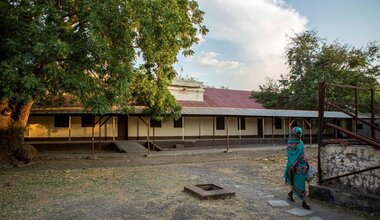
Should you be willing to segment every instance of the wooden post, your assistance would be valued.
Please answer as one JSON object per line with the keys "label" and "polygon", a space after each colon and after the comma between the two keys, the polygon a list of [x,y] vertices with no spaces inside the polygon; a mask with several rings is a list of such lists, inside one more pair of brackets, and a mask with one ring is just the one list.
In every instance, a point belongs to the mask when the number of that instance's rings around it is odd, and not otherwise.
{"label": "wooden post", "polygon": [[94,144],[94,127],[95,125],[93,121],[92,124],[92,156],[95,157]]}
{"label": "wooden post", "polygon": [[115,141],[115,123],[116,125],[115,120],[115,116],[113,116],[112,119],[112,140]]}
{"label": "wooden post", "polygon": [[155,125],[153,128],[153,138],[152,147],[152,151],[154,151],[155,141]]}
{"label": "wooden post", "polygon": [[213,116],[213,150],[215,147],[215,116]]}
{"label": "wooden post", "polygon": [[272,116],[271,120],[272,119],[271,123],[272,121],[272,130],[271,128],[272,132],[272,146],[274,146],[274,119]]}
{"label": "wooden post", "polygon": [[140,119],[141,118],[137,117],[137,132],[136,130],[137,134],[137,140],[139,140],[139,135],[140,137],[139,133],[139,129],[140,125],[139,127],[140,123]]}
{"label": "wooden post", "polygon": [[241,126],[242,128],[241,123],[241,117],[238,117],[239,125],[239,139],[241,139],[242,131]]}
{"label": "wooden post", "polygon": [[312,145],[312,121],[310,118],[310,127],[309,125],[310,129],[309,131],[310,141],[310,148]]}
{"label": "wooden post", "polygon": [[99,141],[98,139],[99,143],[99,151],[101,151],[101,119],[103,118],[100,118],[98,124],[99,122],[99,127],[98,125],[99,129],[99,133],[98,131],[99,135]]}
{"label": "wooden post", "polygon": [[262,118],[262,139],[265,139],[265,118]]}
{"label": "wooden post", "polygon": [[305,121],[308,125],[309,126],[309,130],[310,142],[310,148],[312,145],[312,122],[310,118],[310,124],[306,119]]}
{"label": "wooden post", "polygon": [[201,139],[201,117],[198,117],[198,120],[199,124],[198,122],[199,130],[199,139]]}
{"label": "wooden post", "polygon": [[102,123],[104,124],[101,126],[104,126],[104,134],[105,140],[108,140],[108,130],[107,132],[108,128],[107,130],[108,119],[110,118],[106,119],[106,121]]}
{"label": "wooden post", "polygon": [[181,119],[182,121],[182,139],[184,145],[185,135],[185,120],[183,115]]}
{"label": "wooden post", "polygon": [[238,116],[239,128],[239,145],[241,145],[241,139],[242,133],[241,118],[242,117]]}
{"label": "wooden post", "polygon": [[150,137],[150,119],[148,116],[148,121],[147,125],[148,129],[147,134],[147,138],[148,152],[148,156],[150,152],[150,139],[149,141]]}
{"label": "wooden post", "polygon": [[226,117],[226,127],[227,141],[227,153],[229,150],[229,128],[228,117]]}
{"label": "wooden post", "polygon": [[71,132],[72,124],[71,126],[72,121],[71,120],[71,116],[69,116],[69,142],[71,142]]}

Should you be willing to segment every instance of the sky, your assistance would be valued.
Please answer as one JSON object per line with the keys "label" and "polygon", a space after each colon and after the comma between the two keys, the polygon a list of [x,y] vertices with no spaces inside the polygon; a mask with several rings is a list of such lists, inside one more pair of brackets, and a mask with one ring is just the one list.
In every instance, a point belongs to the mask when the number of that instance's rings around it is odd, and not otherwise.
{"label": "sky", "polygon": [[289,36],[308,30],[315,30],[318,36],[325,39],[329,42],[336,40],[341,43],[350,45],[358,48],[366,46],[369,41],[380,41],[380,0],[251,0],[198,0],[200,9],[205,12],[204,23],[209,30],[208,34],[202,37],[200,43],[192,47],[195,53],[190,57],[178,56],[178,63],[174,65],[180,76],[194,78],[209,86],[213,86],[217,88],[224,87],[241,90],[258,90],[259,85],[265,84],[267,78],[278,80],[281,74],[287,74],[289,70],[285,62],[285,49],[289,41]]}

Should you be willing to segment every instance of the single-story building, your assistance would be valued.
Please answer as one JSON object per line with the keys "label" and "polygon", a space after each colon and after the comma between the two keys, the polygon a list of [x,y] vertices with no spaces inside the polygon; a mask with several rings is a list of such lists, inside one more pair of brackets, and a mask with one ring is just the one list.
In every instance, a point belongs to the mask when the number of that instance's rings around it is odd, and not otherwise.
{"label": "single-story building", "polygon": [[[266,109],[252,97],[250,91],[245,91],[228,89],[206,88],[199,82],[190,82],[175,80],[169,88],[182,108],[182,117],[178,120],[156,121],[140,112],[130,114],[112,113],[102,116],[88,114],[82,110],[81,106],[73,105],[68,103],[59,107],[37,107],[32,108],[25,135],[25,140],[32,143],[46,141],[50,142],[59,141],[67,142],[99,140],[109,141],[122,140],[136,140],[140,141],[147,140],[154,141],[165,148],[184,142],[185,146],[196,145],[224,144],[285,143],[291,127],[298,126],[304,129],[304,142],[316,142],[318,111]],[[353,123],[351,117],[341,112],[327,112],[324,117],[333,123],[349,130],[353,130]],[[326,129],[324,135],[339,137],[344,135],[331,129]]]}

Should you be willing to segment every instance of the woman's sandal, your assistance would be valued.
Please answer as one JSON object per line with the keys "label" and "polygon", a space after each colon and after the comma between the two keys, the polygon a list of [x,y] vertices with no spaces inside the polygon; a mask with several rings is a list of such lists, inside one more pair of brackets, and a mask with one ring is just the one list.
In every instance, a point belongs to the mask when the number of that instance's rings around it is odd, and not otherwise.
{"label": "woman's sandal", "polygon": [[287,199],[292,202],[296,202],[295,201],[293,198],[293,194],[290,192],[289,194],[288,192],[288,196]]}
{"label": "woman's sandal", "polygon": [[309,205],[304,201],[303,200],[302,207],[305,209],[310,210],[311,209]]}

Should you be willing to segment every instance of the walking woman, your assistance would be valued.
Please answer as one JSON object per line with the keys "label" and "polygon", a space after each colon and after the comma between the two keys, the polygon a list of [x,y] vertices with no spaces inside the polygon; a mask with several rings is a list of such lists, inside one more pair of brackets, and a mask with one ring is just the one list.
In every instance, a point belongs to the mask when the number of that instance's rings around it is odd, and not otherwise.
{"label": "walking woman", "polygon": [[291,190],[288,194],[288,201],[295,202],[293,195],[294,193],[302,202],[302,207],[305,209],[310,210],[310,206],[306,203],[305,198],[305,186],[306,176],[309,166],[304,153],[304,145],[301,139],[302,133],[302,129],[298,127],[293,127],[289,135],[287,150],[287,163],[286,168],[284,174],[285,179],[285,183],[292,186]]}

